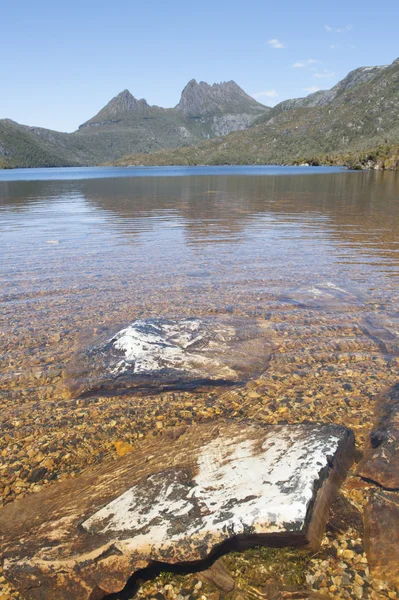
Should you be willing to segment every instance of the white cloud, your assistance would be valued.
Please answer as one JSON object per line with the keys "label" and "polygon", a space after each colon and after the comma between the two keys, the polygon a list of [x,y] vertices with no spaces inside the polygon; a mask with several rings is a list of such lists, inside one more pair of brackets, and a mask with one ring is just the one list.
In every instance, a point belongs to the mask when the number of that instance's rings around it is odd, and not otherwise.
{"label": "white cloud", "polygon": [[325,25],[324,27],[327,32],[343,33],[351,31],[353,29],[353,25],[346,25],[342,27],[335,28],[328,25]]}
{"label": "white cloud", "polygon": [[264,97],[271,98],[275,98],[279,96],[278,92],[274,89],[269,90],[263,91],[253,94],[254,99],[255,98],[259,98]]}
{"label": "white cloud", "polygon": [[272,39],[268,41],[268,44],[274,48],[278,49],[285,48],[285,46],[282,42],[277,39]]}
{"label": "white cloud", "polygon": [[299,61],[293,64],[292,63],[292,68],[303,68],[307,66],[307,65],[319,63],[321,61],[314,59],[310,58],[308,59],[303,61]]}
{"label": "white cloud", "polygon": [[317,72],[313,74],[314,77],[319,78],[329,78],[334,76],[336,74],[333,72],[329,72],[325,70],[324,72]]}
{"label": "white cloud", "polygon": [[307,94],[313,93],[319,91],[320,91],[321,88],[317,86],[310,86],[312,87],[303,88],[303,91],[309,93]]}
{"label": "white cloud", "polygon": [[353,27],[352,25],[346,25],[346,26],[339,28],[336,29],[337,34],[338,33],[342,33],[351,31]]}

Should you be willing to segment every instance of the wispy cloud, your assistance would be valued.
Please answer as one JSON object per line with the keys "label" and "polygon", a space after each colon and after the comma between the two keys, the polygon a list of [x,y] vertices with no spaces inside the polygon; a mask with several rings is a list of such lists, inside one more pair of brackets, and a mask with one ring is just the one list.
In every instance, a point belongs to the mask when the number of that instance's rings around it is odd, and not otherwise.
{"label": "wispy cloud", "polygon": [[315,59],[309,58],[309,59],[296,62],[297,63],[292,64],[292,68],[303,68],[307,66],[307,65],[319,63],[320,61]]}
{"label": "wispy cloud", "polygon": [[330,78],[334,76],[335,74],[334,72],[330,72],[325,70],[322,72],[316,72],[312,75],[315,77],[320,79],[323,78]]}
{"label": "wispy cloud", "polygon": [[351,25],[346,25],[346,26],[339,28],[336,29],[337,34],[338,33],[342,33],[351,31],[353,28],[353,26]]}
{"label": "wispy cloud", "polygon": [[276,39],[272,39],[268,41],[268,44],[272,47],[276,49],[280,49],[285,48],[285,46],[280,40]]}
{"label": "wispy cloud", "polygon": [[267,90],[259,92],[256,93],[252,95],[255,98],[260,98],[264,97],[269,98],[275,98],[279,96],[278,92],[274,89],[270,89],[272,90]]}
{"label": "wispy cloud", "polygon": [[351,24],[336,28],[329,25],[325,25],[324,28],[327,32],[341,33],[345,33],[350,31],[353,29],[353,25],[349,25]]}
{"label": "wispy cloud", "polygon": [[317,86],[312,86],[304,88],[303,87],[303,91],[309,93],[307,94],[318,92],[316,91],[320,91],[321,88]]}

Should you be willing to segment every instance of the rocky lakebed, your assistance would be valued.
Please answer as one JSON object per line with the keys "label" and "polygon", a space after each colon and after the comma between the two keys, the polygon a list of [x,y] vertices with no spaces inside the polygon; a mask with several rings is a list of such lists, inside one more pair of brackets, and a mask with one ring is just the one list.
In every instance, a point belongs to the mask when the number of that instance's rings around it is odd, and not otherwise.
{"label": "rocky lakebed", "polygon": [[[16,479],[2,454],[4,508],[0,512],[0,552],[3,558],[1,581],[4,591],[1,598],[16,597],[37,599],[164,598],[238,599],[251,598],[396,598],[398,587],[399,531],[399,383],[366,402],[373,410],[366,426],[355,419],[333,418],[333,412],[316,415],[314,395],[309,398],[299,420],[289,401],[272,410],[264,400],[264,391],[279,380],[273,373],[278,357],[276,333],[268,320],[218,317],[176,319],[164,318],[138,319],[119,329],[95,330],[90,338],[81,339],[62,376],[56,376],[56,389],[66,398],[59,408],[73,409],[80,424],[75,431],[89,431],[86,416],[100,427],[109,422],[110,407],[123,403],[125,426],[131,435],[112,435],[115,455],[99,447],[92,455],[97,464],[78,473],[60,469],[64,443],[59,436],[42,442],[39,452],[28,450],[34,439],[25,437],[15,461],[28,459]],[[383,360],[396,361],[396,337],[388,327],[370,321],[362,325],[372,344],[386,355]],[[341,299],[343,290],[319,287],[297,297],[301,305],[316,306],[323,293],[332,304]],[[134,422],[139,405],[147,411],[161,405],[140,433],[132,433],[128,414]],[[77,460],[78,471],[87,465]],[[172,415],[165,420],[165,407]]]}

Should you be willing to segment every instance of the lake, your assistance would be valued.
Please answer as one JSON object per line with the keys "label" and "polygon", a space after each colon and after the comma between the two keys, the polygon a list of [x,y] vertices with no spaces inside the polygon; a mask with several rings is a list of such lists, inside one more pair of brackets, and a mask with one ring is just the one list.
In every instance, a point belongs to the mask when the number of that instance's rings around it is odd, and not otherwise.
{"label": "lake", "polygon": [[[0,459],[8,488],[5,503],[41,485],[29,479],[31,468],[40,462],[40,453],[48,456],[46,479],[73,475],[89,464],[113,454],[115,440],[135,441],[147,435],[160,435],[168,426],[204,421],[223,416],[273,423],[309,420],[341,423],[352,427],[361,443],[368,433],[375,395],[397,379],[399,320],[399,173],[390,172],[351,172],[333,168],[283,167],[201,167],[193,168],[135,168],[42,169],[0,171],[1,416]],[[64,388],[65,369],[78,348],[104,328],[120,327],[138,318],[227,317],[264,321],[273,351],[262,373],[238,386],[192,390],[173,390],[158,394],[73,398]]]}

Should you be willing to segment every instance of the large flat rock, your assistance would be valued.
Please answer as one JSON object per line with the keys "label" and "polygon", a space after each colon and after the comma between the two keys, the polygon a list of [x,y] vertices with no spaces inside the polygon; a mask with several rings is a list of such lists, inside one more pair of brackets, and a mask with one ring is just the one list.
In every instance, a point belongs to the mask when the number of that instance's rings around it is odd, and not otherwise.
{"label": "large flat rock", "polygon": [[377,421],[375,426],[370,435],[369,443],[358,469],[358,474],[362,477],[372,481],[387,489],[399,489],[399,383],[397,383],[386,392],[380,395],[377,400],[376,411]]}
{"label": "large flat rock", "polygon": [[379,580],[386,581],[392,585],[399,586],[399,494],[385,491],[374,491],[365,510],[365,548],[372,575]]}
{"label": "large flat rock", "polygon": [[4,558],[4,573],[26,598],[88,599],[97,598],[122,589],[131,574],[155,561],[171,563],[195,563],[217,551],[263,544],[280,546],[310,543],[316,549],[322,537],[332,497],[352,461],[354,443],[353,434],[347,429],[333,425],[259,426],[230,422],[191,427],[178,436],[147,441],[139,446],[136,451],[115,462],[88,471],[75,480],[67,481],[0,509],[0,552]]}
{"label": "large flat rock", "polygon": [[152,391],[177,388],[192,388],[204,385],[242,382],[264,371],[270,358],[271,346],[268,334],[268,325],[265,321],[224,317],[212,318],[186,318],[178,320],[162,318],[139,319],[122,328],[106,332],[82,343],[67,370],[67,384],[73,396],[94,393],[113,393],[125,390]]}

